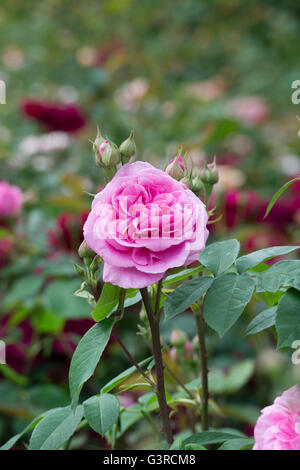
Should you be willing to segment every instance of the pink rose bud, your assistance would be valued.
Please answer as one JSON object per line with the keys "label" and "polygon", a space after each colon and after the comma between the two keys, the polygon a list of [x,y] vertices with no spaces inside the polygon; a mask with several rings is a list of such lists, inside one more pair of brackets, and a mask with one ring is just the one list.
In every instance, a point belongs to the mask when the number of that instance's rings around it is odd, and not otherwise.
{"label": "pink rose bud", "polygon": [[85,240],[81,243],[81,244],[78,250],[78,253],[79,257],[84,258],[93,258],[95,255],[94,251],[90,249]]}
{"label": "pink rose bud", "polygon": [[193,353],[194,351],[192,345],[190,341],[187,341],[184,346],[184,356],[188,358],[192,358],[193,357]]}
{"label": "pink rose bud", "polygon": [[175,347],[173,347],[169,350],[169,354],[171,358],[173,361],[177,361],[178,357],[177,351]]}
{"label": "pink rose bud", "polygon": [[188,339],[186,335],[183,331],[177,329],[173,330],[173,331],[171,335],[170,341],[173,346],[181,347],[184,346]]}
{"label": "pink rose bud", "polygon": [[101,134],[99,128],[97,134],[97,135],[95,140],[93,144],[93,148],[95,155],[96,164],[104,168],[110,169],[116,167],[120,161],[120,154],[119,150],[115,144],[107,139],[104,139]]}
{"label": "pink rose bud", "polygon": [[185,169],[184,163],[181,155],[179,154],[173,158],[165,168],[165,172],[176,180],[178,181],[182,179],[184,177]]}
{"label": "pink rose bud", "polygon": [[0,184],[0,216],[8,217],[17,215],[20,211],[23,204],[23,194],[19,187],[12,185],[5,181],[1,181]]}

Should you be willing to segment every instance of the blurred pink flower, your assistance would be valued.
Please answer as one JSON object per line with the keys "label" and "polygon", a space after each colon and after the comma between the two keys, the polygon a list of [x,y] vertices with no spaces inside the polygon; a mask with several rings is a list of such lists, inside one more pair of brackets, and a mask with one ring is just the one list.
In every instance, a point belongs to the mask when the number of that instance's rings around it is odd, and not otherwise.
{"label": "blurred pink flower", "polygon": [[84,126],[86,122],[82,112],[77,106],[63,103],[53,103],[29,99],[22,103],[21,108],[23,114],[29,118],[37,121],[44,125],[49,131],[54,131],[75,132],[79,130]]}
{"label": "blurred pink flower", "polygon": [[265,122],[268,117],[269,113],[269,108],[267,104],[263,98],[259,96],[242,96],[231,101],[228,106],[228,112],[236,118],[241,121],[245,124],[254,126],[259,125]]}
{"label": "blurred pink flower", "polygon": [[127,408],[131,406],[135,402],[131,394],[129,393],[124,393],[118,396],[119,400],[121,406],[125,408]]}
{"label": "blurred pink flower", "polygon": [[276,398],[273,404],[264,408],[261,412],[262,413],[255,426],[254,433],[255,441],[254,450],[300,450],[300,389],[297,385],[282,393],[280,397]]}
{"label": "blurred pink flower", "polygon": [[3,217],[12,216],[18,214],[23,204],[23,194],[20,188],[16,186],[12,185],[5,181],[0,181],[0,216],[5,216]]}

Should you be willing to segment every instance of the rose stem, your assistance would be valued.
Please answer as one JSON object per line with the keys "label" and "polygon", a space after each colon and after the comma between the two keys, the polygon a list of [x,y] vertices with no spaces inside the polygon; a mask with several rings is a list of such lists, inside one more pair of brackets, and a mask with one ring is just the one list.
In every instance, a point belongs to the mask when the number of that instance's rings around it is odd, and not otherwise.
{"label": "rose stem", "polygon": [[207,359],[207,355],[205,337],[205,321],[203,315],[203,310],[198,304],[194,304],[192,308],[195,317],[200,350],[201,377],[202,381],[202,411],[201,415],[202,429],[204,431],[208,430],[209,426],[208,405],[209,392],[208,391],[208,376]]}
{"label": "rose stem", "polygon": [[[169,416],[169,412],[165,394],[164,375],[160,339],[160,334],[159,323],[160,317],[158,313],[154,314],[151,302],[147,288],[142,288],[140,290],[149,322],[151,331],[153,355],[154,355],[157,381],[156,389],[156,393],[159,405],[161,417],[163,422],[163,429],[166,439],[169,444],[173,443],[173,438]],[[159,301],[157,301],[155,306],[159,305]]]}

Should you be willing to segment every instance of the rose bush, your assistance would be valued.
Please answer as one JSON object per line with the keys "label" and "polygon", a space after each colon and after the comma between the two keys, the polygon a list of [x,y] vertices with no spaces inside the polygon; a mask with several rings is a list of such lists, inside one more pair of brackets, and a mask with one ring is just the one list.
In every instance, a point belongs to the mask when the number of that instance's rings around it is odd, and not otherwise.
{"label": "rose bush", "polygon": [[145,162],[137,162],[124,165],[116,174],[110,183],[99,193],[95,197],[92,205],[92,209],[84,226],[84,236],[88,246],[104,260],[103,280],[124,288],[142,288],[150,285],[160,280],[168,269],[190,264],[198,259],[199,253],[204,249],[208,233],[207,226],[208,216],[204,204],[183,184],[178,182],[162,171]]}
{"label": "rose bush", "polygon": [[254,450],[300,450],[300,389],[297,385],[283,392],[280,397],[276,398],[273,404],[264,408],[261,415],[258,420],[254,431],[255,443]]}

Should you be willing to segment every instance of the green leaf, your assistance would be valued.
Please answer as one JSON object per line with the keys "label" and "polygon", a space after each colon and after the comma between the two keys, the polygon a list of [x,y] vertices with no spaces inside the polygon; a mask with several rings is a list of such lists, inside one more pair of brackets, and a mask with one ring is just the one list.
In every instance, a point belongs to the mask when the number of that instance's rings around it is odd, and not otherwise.
{"label": "green leaf", "polygon": [[216,242],[210,245],[204,250],[200,254],[199,261],[216,276],[226,271],[235,261],[238,255],[240,248],[239,242],[236,239],[226,240],[227,241]]}
{"label": "green leaf", "polygon": [[[119,304],[119,299],[121,288],[113,285],[109,283],[105,283],[101,293],[101,295],[92,313],[92,316],[95,321],[99,322],[103,320],[113,312],[117,311]],[[125,298],[124,307],[127,308],[138,303],[141,299],[141,295],[139,289],[127,289]]]}
{"label": "green leaf", "polygon": [[[136,367],[135,366],[131,366],[131,367],[124,371],[120,374],[114,378],[105,385],[103,387],[101,390],[102,394],[106,393],[110,391],[116,387],[129,377],[131,375],[137,371]],[[150,356],[144,360],[139,363],[139,366],[142,367],[147,364],[152,360],[153,356]]]}
{"label": "green leaf", "polygon": [[20,438],[36,426],[39,422],[45,415],[49,413],[49,411],[46,413],[44,413],[40,415],[35,418],[25,427],[23,431],[10,438],[7,442],[0,447],[0,450],[8,450],[12,448],[17,442]]}
{"label": "green leaf", "polygon": [[[240,361],[231,367],[227,373],[222,369],[212,369],[208,376],[208,387],[210,392],[215,395],[221,395],[230,394],[234,393],[244,386],[248,381],[252,375],[254,370],[254,361],[249,359]],[[186,386],[188,389],[197,391],[201,385],[201,381],[199,377],[186,384]]]}
{"label": "green leaf", "polygon": [[73,434],[76,430],[83,416],[83,406],[78,406],[74,412],[70,406],[62,408],[57,408],[48,413],[36,426],[32,434],[30,441],[30,450],[56,450],[60,448],[64,442],[66,442]]}
{"label": "green leaf", "polygon": [[257,285],[256,290],[255,297],[264,302],[268,307],[272,307],[278,304],[278,303],[284,292],[283,290],[280,290],[274,293],[269,292],[265,291],[261,292],[257,292],[258,288],[258,286]]}
{"label": "green leaf", "polygon": [[220,446],[218,450],[235,450],[252,449],[254,442],[253,438],[235,438],[237,439],[232,439],[228,441],[226,441]]}
{"label": "green leaf", "polygon": [[34,312],[31,318],[32,325],[38,332],[43,333],[55,333],[60,332],[63,328],[65,323],[64,319],[50,311],[47,311],[39,309]]}
{"label": "green leaf", "polygon": [[106,317],[117,309],[119,302],[119,296],[121,289],[120,287],[113,285],[109,283],[105,283],[102,290],[100,297],[93,312],[92,311],[92,316],[95,321],[99,322],[105,319]]}
{"label": "green leaf", "polygon": [[125,308],[129,307],[136,304],[137,303],[141,300],[141,295],[139,289],[127,289],[126,291],[125,302],[124,304]]}
{"label": "green leaf", "polygon": [[226,393],[233,393],[238,390],[245,385],[253,374],[254,370],[254,366],[255,364],[253,360],[248,359],[238,363],[231,368],[229,372],[226,376],[224,382],[224,389]]}
{"label": "green leaf", "polygon": [[183,269],[178,272],[177,272],[166,277],[162,283],[163,286],[175,283],[187,278],[188,277],[195,275],[204,270],[203,266],[199,266],[195,268],[193,268]]}
{"label": "green leaf", "polygon": [[5,311],[10,309],[16,305],[20,302],[23,302],[31,298],[37,294],[40,290],[44,281],[43,277],[35,275],[27,275],[14,282],[12,286],[7,294],[3,300],[3,308]]}
{"label": "green leaf", "polygon": [[217,332],[222,337],[233,325],[238,319],[251,298],[254,290],[255,282],[246,272],[241,275],[239,275],[232,272],[230,273],[223,274],[217,278],[209,289],[205,297],[204,304],[204,317],[208,325]]}
{"label": "green leaf", "polygon": [[43,299],[45,302],[47,310],[51,311],[65,319],[70,318],[77,318],[90,317],[90,313],[91,309],[88,303],[82,298],[73,295],[80,285],[80,279],[74,279],[72,280],[59,280],[50,282],[43,293]]}
{"label": "green leaf", "polygon": [[206,277],[208,276],[192,279],[184,283],[173,291],[168,297],[165,301],[164,305],[165,321],[169,320],[179,314],[183,312],[204,295],[204,294],[211,285],[213,281],[213,277]]}
{"label": "green leaf", "polygon": [[109,340],[113,324],[113,320],[107,319],[106,320],[93,326],[81,339],[73,355],[71,362],[69,374],[69,380],[70,392],[72,399],[79,395],[82,386],[92,375]]}
{"label": "green leaf", "polygon": [[300,290],[300,260],[284,260],[278,262],[270,267],[269,269],[259,274],[257,278],[259,286],[259,290],[263,290],[274,293],[278,291],[281,286],[288,287],[293,287]]}
{"label": "green leaf", "polygon": [[281,299],[278,304],[276,319],[275,323],[278,336],[278,348],[286,347],[291,346],[292,342],[300,338],[300,292],[297,290],[292,288],[287,291]]}
{"label": "green leaf", "polygon": [[205,447],[199,444],[195,444],[191,443],[192,444],[186,444],[184,448],[186,450],[208,450]]}
{"label": "green leaf", "polygon": [[282,255],[287,254],[291,252],[300,248],[299,246],[278,246],[274,247],[271,247],[253,252],[247,255],[238,258],[236,264],[239,274],[247,269],[252,268],[269,259]]}
{"label": "green leaf", "polygon": [[264,218],[266,218],[274,205],[277,201],[278,199],[289,186],[296,181],[300,181],[300,177],[296,177],[283,185],[275,194],[272,198],[266,210],[266,212],[264,216]]}
{"label": "green leaf", "polygon": [[0,371],[3,376],[12,382],[20,386],[25,386],[29,383],[29,378],[20,374],[7,364],[0,364]]}
{"label": "green leaf", "polygon": [[183,441],[183,445],[192,444],[206,445],[213,444],[221,443],[232,439],[236,439],[238,435],[219,431],[203,431],[205,432],[200,432],[193,435]]}
{"label": "green leaf", "polygon": [[84,410],[84,414],[89,424],[94,431],[98,432],[102,436],[117,422],[120,410],[119,400],[115,396],[108,394],[102,394],[104,395],[94,396],[90,398],[83,403]]}
{"label": "green leaf", "polygon": [[276,306],[265,310],[259,313],[249,324],[245,333],[245,336],[255,334],[264,330],[274,325],[276,316],[277,306]]}
{"label": "green leaf", "polygon": [[118,430],[117,437],[119,437],[125,433],[131,426],[140,420],[143,416],[141,405],[139,403],[135,403],[129,407],[124,411],[121,413],[120,418],[120,429]]}

